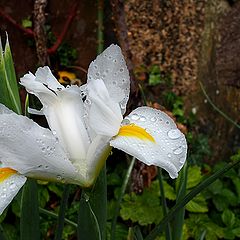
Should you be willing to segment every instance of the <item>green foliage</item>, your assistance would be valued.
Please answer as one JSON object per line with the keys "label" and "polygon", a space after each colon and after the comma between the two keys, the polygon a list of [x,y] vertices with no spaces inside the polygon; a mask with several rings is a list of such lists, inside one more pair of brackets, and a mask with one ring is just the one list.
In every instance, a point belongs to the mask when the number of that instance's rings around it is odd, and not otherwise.
{"label": "green foliage", "polygon": [[31,20],[29,15],[27,18],[22,19],[22,26],[25,28],[30,28],[34,25],[33,24]]}
{"label": "green foliage", "polygon": [[125,194],[123,201],[121,205],[120,216],[125,220],[129,220],[129,219],[134,222],[138,222],[138,223],[143,226],[154,223],[158,224],[162,216],[162,212],[161,210],[159,196],[160,196],[159,189],[159,185],[158,181],[154,181],[149,188],[144,189],[143,193],[141,195],[137,195],[137,194],[133,192],[129,194]]}
{"label": "green foliage", "polygon": [[[58,62],[58,64],[62,67],[72,66],[77,58],[77,50],[69,45],[68,43],[64,42],[58,47],[57,51],[52,57],[51,55],[51,60],[54,62]],[[48,47],[49,47],[53,46],[56,41],[56,37],[55,36],[52,32],[50,28],[49,27],[47,28],[48,34]]]}
{"label": "green foliage", "polygon": [[0,103],[4,104],[5,105],[12,110],[19,114],[21,114],[21,106],[16,77],[14,67],[11,51],[9,43],[7,38],[7,40],[5,45],[4,52],[2,47],[1,38],[0,41],[0,94]]}

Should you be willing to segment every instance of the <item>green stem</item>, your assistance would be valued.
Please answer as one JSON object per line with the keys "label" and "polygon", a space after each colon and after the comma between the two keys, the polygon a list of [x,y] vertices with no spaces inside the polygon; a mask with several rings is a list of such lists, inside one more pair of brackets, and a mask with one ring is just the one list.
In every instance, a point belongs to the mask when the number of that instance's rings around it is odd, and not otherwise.
{"label": "green stem", "polygon": [[140,90],[143,100],[144,104],[147,105],[147,100],[143,89],[141,85],[139,83],[138,86]]}
{"label": "green stem", "polygon": [[61,202],[60,207],[58,218],[57,227],[55,236],[55,240],[60,240],[62,239],[62,235],[64,226],[65,209],[66,211],[69,196],[70,190],[70,186],[65,184],[63,194]]}
{"label": "green stem", "polygon": [[[39,208],[39,213],[42,214],[46,215],[47,216],[51,217],[55,219],[58,219],[58,214],[55,213],[42,208]],[[66,218],[64,218],[64,221],[65,223],[70,225],[74,227],[75,228],[79,227],[78,226],[77,223],[74,222]]]}
{"label": "green stem", "polygon": [[203,93],[207,100],[214,109],[215,110],[227,120],[230,122],[236,127],[240,129],[240,125],[229,117],[229,116],[219,109],[212,101],[209,97],[207,93],[206,92],[205,88],[204,88],[202,83],[199,81],[200,86]]}
{"label": "green stem", "polygon": [[21,207],[20,228],[20,239],[23,240],[36,240],[40,239],[39,217],[38,195],[38,189],[36,181],[32,179],[28,179],[24,186],[22,194]]}
{"label": "green stem", "polygon": [[111,240],[114,240],[115,238],[115,234],[117,219],[119,212],[120,208],[120,204],[121,204],[124,193],[125,193],[128,182],[131,175],[132,170],[135,162],[135,158],[133,157],[127,171],[125,176],[123,182],[121,189],[120,194],[118,198],[116,206],[114,215],[111,226]]}
{"label": "green stem", "polygon": [[[160,168],[158,168],[158,176],[160,189],[161,199],[162,207],[163,211],[163,215],[166,216],[167,216],[168,210],[167,204],[165,196],[164,186],[163,184],[162,169]],[[168,222],[165,230],[166,238],[166,240],[171,240],[172,238],[171,234],[171,230],[170,223]]]}
{"label": "green stem", "polygon": [[[174,226],[174,230],[172,233],[173,240],[180,240],[182,237],[182,232],[184,223],[185,211],[185,207],[182,207],[174,216],[172,226]],[[188,170],[187,172],[188,167],[187,166],[187,162],[186,162],[181,172],[180,173],[180,180],[178,190],[177,188],[177,193],[176,204],[180,202],[186,196],[187,178]]]}
{"label": "green stem", "polygon": [[151,240],[156,238],[163,230],[163,229],[170,220],[174,217],[177,212],[181,209],[198,194],[204,189],[207,187],[220,177],[225,173],[231,169],[239,164],[240,164],[240,161],[238,161],[233,163],[233,162],[226,164],[226,166],[219,170],[211,176],[206,179],[198,185],[190,192],[179,202],[175,204],[173,208],[169,211],[168,215],[164,217],[160,223],[155,227],[145,239],[146,240]]}

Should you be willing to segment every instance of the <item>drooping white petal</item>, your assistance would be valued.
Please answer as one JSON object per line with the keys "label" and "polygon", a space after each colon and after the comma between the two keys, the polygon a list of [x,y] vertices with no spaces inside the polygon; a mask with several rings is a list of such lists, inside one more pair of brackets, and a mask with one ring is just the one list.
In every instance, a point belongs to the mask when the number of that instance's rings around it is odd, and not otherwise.
{"label": "drooping white petal", "polygon": [[17,174],[13,174],[6,179],[2,181],[0,181],[0,215],[2,214],[6,207],[10,204],[13,199],[17,194],[26,181],[27,178],[21,175]]}
{"label": "drooping white petal", "polygon": [[126,109],[126,105],[129,97],[130,86],[129,73],[123,56],[120,47],[112,44],[105,50],[99,55],[97,57],[90,65],[88,71],[88,83],[95,80],[102,79],[104,82],[108,90],[111,99],[117,103],[119,103],[122,110],[122,114],[124,114]]}
{"label": "drooping white petal", "polygon": [[158,110],[147,107],[141,107],[136,109],[128,116],[123,120],[127,124],[135,124],[132,126],[137,126],[141,127],[142,131],[152,137],[154,141],[147,137],[146,138],[142,137],[141,133],[131,134],[126,133],[115,137],[110,143],[111,146],[118,148],[134,156],[148,165],[155,165],[167,170],[171,178],[176,178],[186,159],[187,149],[187,145],[185,137],[178,129],[176,125],[172,119],[163,112]]}
{"label": "drooping white petal", "polygon": [[[26,117],[18,115],[12,112],[0,114],[0,161],[2,162],[4,167],[9,167],[24,175],[36,178],[57,181],[67,181],[67,182],[80,184],[84,179],[69,160],[67,155],[59,143],[58,139],[54,136],[50,130],[41,127]],[[0,104],[0,109],[4,109],[3,105]]]}
{"label": "drooping white petal", "polygon": [[111,137],[117,134],[119,130],[120,125],[123,118],[122,117],[121,110],[119,104],[113,101],[109,95],[109,93],[102,79],[98,80],[94,80],[88,83],[87,87],[89,95],[88,96],[91,102],[90,104],[89,117],[89,124],[95,131],[98,134]]}

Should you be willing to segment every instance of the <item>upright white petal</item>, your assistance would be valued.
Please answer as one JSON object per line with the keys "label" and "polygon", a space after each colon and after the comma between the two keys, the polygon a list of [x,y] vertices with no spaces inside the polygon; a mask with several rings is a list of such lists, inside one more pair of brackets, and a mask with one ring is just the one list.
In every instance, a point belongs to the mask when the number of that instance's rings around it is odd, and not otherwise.
{"label": "upright white petal", "polygon": [[102,79],[89,82],[87,86],[89,95],[88,96],[89,100],[91,101],[90,105],[89,116],[89,124],[95,131],[98,134],[111,137],[117,134],[119,130],[120,125],[123,118],[121,112],[119,104],[113,101],[109,95],[109,93]]}
{"label": "upright white petal", "polygon": [[121,132],[121,128],[119,133],[110,143],[111,146],[118,148],[134,156],[148,165],[155,165],[167,170],[171,178],[176,178],[186,159],[187,147],[185,136],[180,131],[172,119],[163,112],[158,110],[147,107],[141,107],[136,109],[128,116],[123,121],[128,127]]}
{"label": "upright white petal", "polygon": [[[16,173],[12,175],[1,181],[1,178],[0,179],[0,215],[2,214],[6,207],[10,204],[13,199],[17,194],[26,181],[26,177],[23,176]],[[1,172],[1,168],[0,170]],[[1,177],[1,174],[0,176]]]}
{"label": "upright white petal", "polygon": [[95,80],[102,79],[107,87],[110,97],[114,102],[119,103],[123,114],[125,113],[126,107],[127,102],[129,97],[130,86],[129,73],[123,56],[120,47],[112,44],[105,50],[99,55],[97,57],[90,65],[88,71],[88,78],[87,82],[89,83]]}
{"label": "upright white petal", "polygon": [[54,104],[50,105],[44,112],[51,130],[56,134],[65,150],[69,153],[69,156],[72,162],[82,166],[81,168],[84,172],[84,168],[86,171],[86,157],[87,151],[90,141],[87,131],[84,117],[84,113],[83,102],[80,96],[79,88],[76,86],[72,86],[59,92],[58,93],[58,101]]}
{"label": "upright white petal", "polygon": [[40,67],[36,73],[36,77],[32,74],[28,74],[21,78],[21,84],[26,87],[27,91],[37,96],[43,105],[43,112],[47,119],[49,125],[54,134],[58,137],[61,144],[69,155],[70,160],[74,163],[81,166],[82,171],[86,171],[86,160],[87,149],[89,145],[89,138],[83,116],[84,115],[83,102],[80,95],[81,92],[78,86],[73,86],[66,88],[59,83],[56,78],[52,75],[51,70],[47,67]]}
{"label": "upright white petal", "polygon": [[[68,157],[56,138],[50,130],[41,127],[28,118],[9,111],[9,113],[4,113],[0,114],[0,160],[3,164],[4,167],[9,167],[26,176],[33,177],[39,179],[46,179],[54,181],[65,181],[71,183],[82,184],[84,181],[84,177],[76,169],[68,159]],[[5,107],[0,103],[0,109],[5,109]]]}

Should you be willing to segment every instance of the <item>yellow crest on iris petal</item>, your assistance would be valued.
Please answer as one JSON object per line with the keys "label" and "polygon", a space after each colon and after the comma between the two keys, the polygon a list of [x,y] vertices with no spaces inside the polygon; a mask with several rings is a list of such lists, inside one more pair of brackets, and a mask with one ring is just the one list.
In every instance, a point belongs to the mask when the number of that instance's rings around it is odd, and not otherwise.
{"label": "yellow crest on iris petal", "polygon": [[118,136],[133,137],[143,140],[147,140],[153,142],[155,142],[155,140],[145,129],[134,124],[129,124],[131,125],[127,125],[121,126],[121,127],[116,137]]}
{"label": "yellow crest on iris petal", "polygon": [[2,182],[8,178],[12,175],[17,173],[18,172],[13,169],[9,168],[0,168],[0,182]]}

